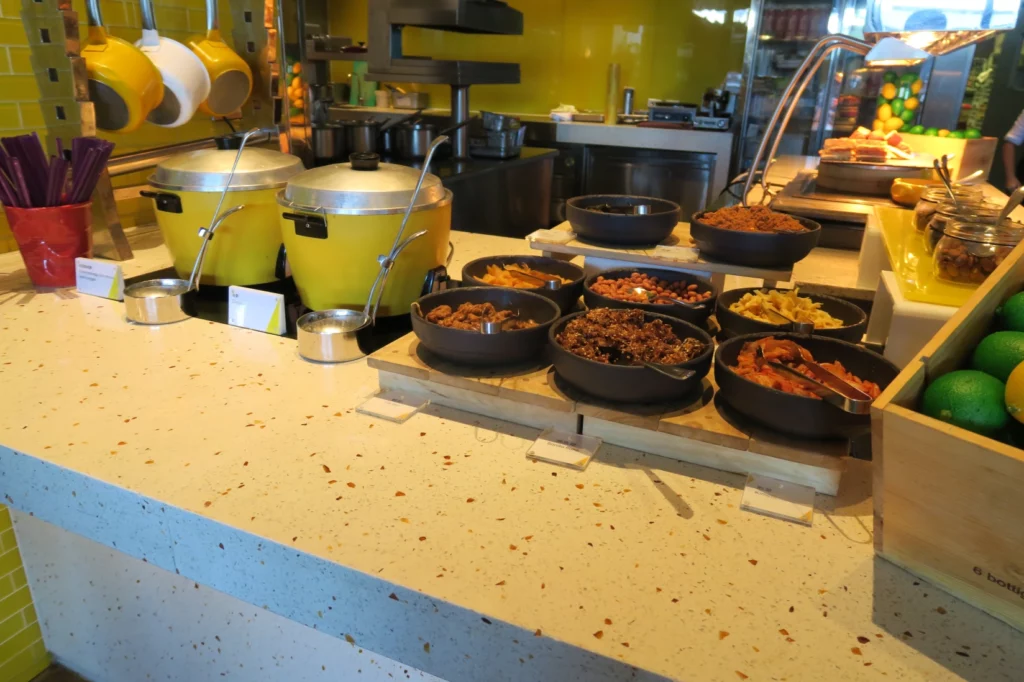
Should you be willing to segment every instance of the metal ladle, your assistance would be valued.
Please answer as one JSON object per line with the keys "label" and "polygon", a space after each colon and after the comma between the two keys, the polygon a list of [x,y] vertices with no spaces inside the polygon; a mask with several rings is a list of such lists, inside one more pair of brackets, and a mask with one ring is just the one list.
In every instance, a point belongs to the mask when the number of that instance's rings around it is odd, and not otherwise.
{"label": "metal ladle", "polygon": [[632,292],[639,295],[648,297],[648,302],[653,304],[656,301],[666,301],[673,304],[693,310],[704,310],[707,304],[696,304],[682,301],[674,298],[666,294],[658,294],[643,287],[636,287],[632,288]]}
{"label": "metal ladle", "polygon": [[360,337],[365,336],[373,327],[388,277],[399,255],[410,243],[426,234],[426,230],[415,233],[403,241],[401,240],[430,165],[432,157],[439,146],[449,140],[446,136],[440,135],[431,143],[416,185],[389,253],[377,257],[381,268],[370,289],[366,304],[361,312],[347,309],[331,309],[307,313],[297,320],[298,353],[306,359],[325,363],[346,362],[364,357],[366,353],[360,345]]}
{"label": "metal ladle", "polygon": [[948,165],[948,155],[942,155],[941,160],[936,158],[933,162],[933,168],[945,187],[956,209],[959,210],[959,204],[949,176]]}
{"label": "metal ladle", "polygon": [[225,211],[219,215],[209,228],[201,227],[198,233],[202,240],[195,264],[188,280],[169,278],[147,280],[133,284],[125,288],[124,293],[127,319],[138,324],[157,325],[181,321],[191,316],[188,311],[188,304],[185,297],[190,291],[198,290],[200,275],[209,243],[212,239],[216,230],[227,217],[243,209],[245,205],[239,205]]}
{"label": "metal ladle", "polygon": [[873,399],[869,396],[837,376],[816,362],[801,359],[801,363],[809,369],[815,376],[812,378],[782,363],[768,360],[765,356],[762,347],[758,345],[755,351],[755,362],[759,368],[765,364],[798,380],[822,400],[848,413],[860,415],[869,414]]}

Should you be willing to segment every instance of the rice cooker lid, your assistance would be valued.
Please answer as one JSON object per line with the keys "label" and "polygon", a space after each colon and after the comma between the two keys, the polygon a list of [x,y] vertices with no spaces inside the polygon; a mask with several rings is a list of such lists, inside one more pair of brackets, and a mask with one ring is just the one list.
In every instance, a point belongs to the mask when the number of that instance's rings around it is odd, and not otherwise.
{"label": "rice cooker lid", "polygon": [[157,165],[155,172],[149,178],[149,182],[154,188],[183,191],[216,192],[223,191],[230,175],[231,179],[230,190],[239,190],[275,188],[284,186],[288,180],[303,170],[302,162],[298,157],[269,149],[251,148],[244,149],[232,177],[231,170],[237,155],[237,150],[204,149],[185,153],[171,157]]}
{"label": "rice cooker lid", "polygon": [[[353,162],[324,166],[299,173],[287,183],[282,202],[294,208],[327,213],[351,215],[401,213],[405,211],[414,192],[420,175],[420,169],[389,163],[380,163],[376,154],[353,155]],[[438,177],[429,173],[425,176],[413,210],[421,210],[442,203],[446,197],[446,191]]]}

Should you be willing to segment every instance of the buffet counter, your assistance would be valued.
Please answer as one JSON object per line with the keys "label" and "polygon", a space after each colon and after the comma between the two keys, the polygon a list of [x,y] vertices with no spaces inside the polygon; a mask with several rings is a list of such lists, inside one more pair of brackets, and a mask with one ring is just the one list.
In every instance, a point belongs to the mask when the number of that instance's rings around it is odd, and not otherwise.
{"label": "buffet counter", "polygon": [[[67,291],[35,292],[28,284],[17,252],[0,256],[0,384],[6,397],[0,423],[0,494],[13,511],[47,645],[60,660],[100,679],[141,679],[140,671],[181,679],[217,679],[230,638],[189,616],[185,629],[166,624],[189,596],[164,587],[175,580],[211,590],[206,609],[226,596],[285,618],[353,653],[344,669],[330,668],[334,680],[389,669],[452,680],[684,679],[689,680],[855,680],[879,675],[906,680],[1015,679],[1024,664],[1021,634],[873,555],[870,463],[851,459],[837,497],[818,496],[812,528],[739,510],[744,478],[606,444],[584,473],[532,462],[523,456],[538,431],[431,405],[400,426],[354,411],[377,386],[377,375],[364,361],[323,366],[300,360],[293,340],[194,319],[153,329],[125,323],[123,304]],[[53,526],[109,548],[116,569],[93,576],[80,551],[52,560]],[[530,253],[525,241],[455,232],[456,272],[471,258],[498,253]],[[73,606],[90,600],[93,579],[124,596],[138,590],[139,560],[149,563],[141,599],[153,603],[152,614],[110,601],[106,609]],[[123,264],[128,277],[170,265],[157,231],[132,234],[136,258]],[[300,679],[297,639],[271,678],[252,673],[247,679]],[[65,601],[59,583],[74,574],[83,592]],[[308,655],[318,674],[326,645]]]}

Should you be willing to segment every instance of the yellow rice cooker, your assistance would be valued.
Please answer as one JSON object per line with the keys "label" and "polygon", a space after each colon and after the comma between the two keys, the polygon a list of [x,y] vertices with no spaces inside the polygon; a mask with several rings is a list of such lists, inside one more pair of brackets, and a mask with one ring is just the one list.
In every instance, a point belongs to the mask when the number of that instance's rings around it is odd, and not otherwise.
{"label": "yellow rice cooker", "polygon": [[[283,278],[282,243],[275,197],[289,179],[303,170],[301,159],[272,149],[245,148],[241,156],[220,211],[243,204],[244,208],[223,221],[210,242],[199,283],[220,286],[261,284]],[[194,265],[202,240],[198,233],[200,227],[210,225],[237,155],[237,150],[204,149],[174,156],[160,163],[148,181],[154,191],[143,191],[142,195],[153,199],[158,224],[179,276],[187,279]]]}
{"label": "yellow rice cooker", "polygon": [[[294,281],[304,304],[314,310],[341,308],[362,310],[380,266],[377,258],[390,252],[419,178],[420,170],[395,164],[381,163],[375,154],[354,154],[352,163],[330,165],[308,170],[293,177],[278,197],[281,232]],[[427,173],[402,238],[426,229],[427,234],[411,243],[398,257],[385,287],[379,313],[381,317],[408,314],[412,302],[421,296],[438,277],[443,277],[450,254],[451,191],[445,189],[437,176]]]}

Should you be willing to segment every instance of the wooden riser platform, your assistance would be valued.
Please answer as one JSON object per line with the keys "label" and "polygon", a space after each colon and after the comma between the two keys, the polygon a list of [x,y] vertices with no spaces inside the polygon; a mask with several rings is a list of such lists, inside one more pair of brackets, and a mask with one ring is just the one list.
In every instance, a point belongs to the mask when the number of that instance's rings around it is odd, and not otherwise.
{"label": "wooden riser platform", "polygon": [[623,405],[599,402],[567,385],[544,363],[495,369],[467,367],[444,361],[423,348],[412,333],[372,354],[367,362],[379,372],[380,387],[421,395],[437,404],[541,429],[549,427],[599,437],[609,443],[725,471],[761,474],[813,487],[819,493],[836,495],[849,445],[844,441],[805,441],[790,438],[751,424],[722,403],[711,375],[705,379],[701,393],[681,402],[659,405]]}

